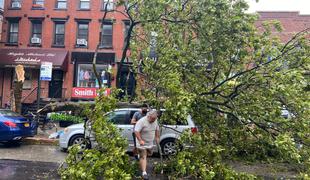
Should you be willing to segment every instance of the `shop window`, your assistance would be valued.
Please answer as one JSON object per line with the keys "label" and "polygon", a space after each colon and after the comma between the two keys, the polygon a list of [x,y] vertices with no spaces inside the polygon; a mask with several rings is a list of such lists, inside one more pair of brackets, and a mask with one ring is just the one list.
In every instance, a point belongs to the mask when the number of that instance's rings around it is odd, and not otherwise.
{"label": "shop window", "polygon": [[21,7],[21,0],[12,0],[11,3],[11,8],[13,8],[20,9]]}
{"label": "shop window", "polygon": [[76,46],[79,47],[87,47],[88,45],[88,34],[89,24],[87,23],[82,23],[78,22],[78,30],[77,35]]}
{"label": "shop window", "polygon": [[80,0],[80,7],[78,8],[83,9],[90,9],[90,0]]}
{"label": "shop window", "polygon": [[64,46],[65,34],[65,26],[64,22],[59,22],[55,21],[55,25],[54,40],[54,45],[59,46]]}
{"label": "shop window", "polygon": [[113,10],[114,7],[113,0],[103,0],[103,1],[102,5],[103,3],[102,10],[106,10],[109,11]]}
{"label": "shop window", "polygon": [[[30,69],[25,69],[25,75],[24,73],[25,79],[23,85],[23,89],[31,89],[32,87],[32,70]],[[13,71],[14,73],[14,81],[17,81],[17,79],[15,71]]]}
{"label": "shop window", "polygon": [[57,0],[56,3],[56,8],[59,9],[66,9],[67,7],[67,0]]}
{"label": "shop window", "polygon": [[32,45],[41,44],[42,34],[42,22],[40,21],[32,21],[32,33],[31,37],[30,42]]}
{"label": "shop window", "polygon": [[33,4],[32,7],[35,8],[44,8],[44,0],[33,0]]}
{"label": "shop window", "polygon": [[[94,88],[98,88],[99,86],[98,80],[97,79],[94,73],[92,64],[80,64],[78,65],[77,80],[77,87],[83,87]],[[96,68],[97,71],[101,77],[102,83],[105,87],[110,87],[110,74],[108,71],[108,65],[97,65]]]}
{"label": "shop window", "polygon": [[102,26],[101,43],[101,47],[104,48],[112,48],[113,44],[112,45],[113,33],[113,26],[111,22],[104,22]]}
{"label": "shop window", "polygon": [[19,27],[19,23],[17,22],[9,22],[9,30],[8,39],[8,43],[18,43],[18,37]]}

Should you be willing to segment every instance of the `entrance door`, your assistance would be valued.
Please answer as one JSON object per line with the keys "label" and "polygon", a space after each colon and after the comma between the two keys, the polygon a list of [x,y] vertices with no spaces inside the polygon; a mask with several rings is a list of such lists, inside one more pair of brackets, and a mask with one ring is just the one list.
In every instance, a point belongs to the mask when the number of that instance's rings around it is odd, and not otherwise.
{"label": "entrance door", "polygon": [[62,98],[62,93],[63,77],[63,71],[59,70],[53,70],[52,75],[52,79],[49,84],[49,98]]}

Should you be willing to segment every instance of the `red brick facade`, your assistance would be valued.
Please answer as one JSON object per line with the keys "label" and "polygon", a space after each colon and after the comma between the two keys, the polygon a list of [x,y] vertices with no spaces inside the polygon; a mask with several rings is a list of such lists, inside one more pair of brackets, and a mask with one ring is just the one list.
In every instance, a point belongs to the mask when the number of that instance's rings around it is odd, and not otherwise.
{"label": "red brick facade", "polygon": [[[55,9],[57,0],[45,0],[44,4],[44,8],[37,9],[33,9],[33,0],[25,0],[21,1],[21,8],[11,8],[11,0],[6,0],[4,6],[4,18],[1,41],[1,48],[20,49],[35,49],[38,53],[43,49],[61,49],[67,51],[68,55],[65,60],[68,65],[66,69],[63,69],[62,99],[70,100],[72,97],[72,88],[77,86],[77,78],[79,78],[79,73],[77,64],[79,61],[84,63],[91,64],[91,59],[86,53],[94,53],[99,41],[102,22],[100,21],[104,13],[102,9],[103,0],[90,0],[90,8],[87,10],[79,10],[80,0],[67,0],[67,9]],[[281,40],[286,41],[297,32],[310,27],[310,15],[301,15],[297,12],[259,12],[260,18],[257,22],[258,27],[264,21],[274,19],[278,19],[282,24],[285,30],[280,34]],[[111,20],[113,29],[113,48],[101,49],[98,52],[103,54],[102,61],[112,57],[114,61],[105,62],[113,67],[114,75],[117,69],[117,63],[121,57],[123,46],[125,30],[125,22],[126,18],[120,13],[108,13],[106,19]],[[5,103],[10,101],[12,86],[12,81],[14,69],[7,67],[0,67],[0,105],[3,107]],[[37,97],[36,91],[39,72],[38,68],[28,70],[32,72],[31,81],[31,88],[23,90],[23,103],[31,103],[35,101]],[[76,48],[77,34],[77,21],[87,21],[89,25],[88,32],[88,48]],[[65,22],[65,34],[64,47],[57,47],[53,46],[55,27],[55,20],[61,20]],[[41,46],[32,47],[30,42],[32,31],[32,22],[33,18],[42,21],[42,31]],[[8,35],[10,20],[17,20],[19,25],[18,36],[18,44],[8,44]],[[51,87],[49,82],[43,81],[41,85],[41,98],[49,98],[49,91],[56,91]],[[115,78],[111,77],[111,85],[115,87]],[[77,60],[74,54],[79,54],[81,60]],[[0,62],[5,62],[6,58],[0,58]]]}
{"label": "red brick facade", "polygon": [[[4,6],[4,22],[2,30],[1,48],[22,48],[37,49],[39,53],[41,49],[62,49],[68,51],[68,57],[66,60],[68,64],[68,68],[64,70],[63,85],[63,98],[70,99],[71,97],[71,91],[74,84],[76,72],[74,62],[72,58],[72,52],[94,52],[99,41],[101,28],[101,19],[103,16],[104,12],[101,7],[102,7],[103,0],[90,0],[90,10],[79,10],[79,0],[67,0],[67,9],[55,9],[57,0],[45,0],[43,9],[33,9],[33,0],[21,1],[21,8],[15,9],[11,8],[11,0],[6,0]],[[126,18],[119,13],[109,13],[105,19],[113,21],[113,47],[108,49],[100,49],[98,53],[107,53],[114,54],[114,58],[112,63],[108,63],[113,67],[114,75],[117,68],[117,63],[121,57],[123,47],[125,27],[124,21]],[[12,80],[13,68],[0,67],[0,92],[2,107],[10,98],[10,92],[12,84]],[[84,20],[89,21],[88,40],[88,48],[76,48],[77,32],[77,21]],[[64,47],[56,48],[53,45],[54,33],[54,19],[61,19],[65,20],[65,40]],[[32,47],[30,44],[32,29],[31,19],[38,19],[42,20],[42,30],[41,47]],[[7,44],[9,20],[16,17],[20,18],[19,22],[18,43],[14,46]],[[33,102],[36,98],[36,93],[34,89],[37,85],[38,74],[39,70],[38,69],[33,69],[32,78],[33,82],[31,88],[23,91],[23,97],[26,98],[25,103]],[[49,82],[42,82],[42,91],[41,98],[48,98]],[[115,78],[112,78],[111,84],[115,87]],[[5,61],[5,59],[0,59],[0,61]]]}
{"label": "red brick facade", "polygon": [[299,12],[258,12],[260,16],[260,18],[257,22],[257,27],[261,27],[260,26],[263,21],[276,20],[280,22],[283,28],[283,31],[279,33],[273,32],[278,35],[279,35],[281,39],[283,42],[287,42],[293,36],[297,33],[304,30],[308,28],[310,28],[310,15],[300,15]]}

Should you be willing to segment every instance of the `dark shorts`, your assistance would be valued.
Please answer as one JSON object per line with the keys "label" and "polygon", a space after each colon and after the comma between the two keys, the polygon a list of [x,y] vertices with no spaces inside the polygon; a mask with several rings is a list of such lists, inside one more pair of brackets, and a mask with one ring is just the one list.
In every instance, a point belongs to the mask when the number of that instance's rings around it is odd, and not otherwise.
{"label": "dark shorts", "polygon": [[138,152],[140,156],[141,157],[152,156],[153,152],[153,150],[151,149],[143,149],[137,148]]}

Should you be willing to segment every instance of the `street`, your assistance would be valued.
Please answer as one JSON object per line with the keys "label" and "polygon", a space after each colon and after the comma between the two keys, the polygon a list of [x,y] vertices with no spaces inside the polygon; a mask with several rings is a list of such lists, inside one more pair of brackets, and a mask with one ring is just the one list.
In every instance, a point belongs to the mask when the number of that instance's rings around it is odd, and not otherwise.
{"label": "street", "polygon": [[11,180],[21,180],[54,179],[60,179],[57,173],[57,169],[59,165],[66,157],[67,153],[61,152],[58,148],[58,146],[38,145],[13,145],[7,146],[0,144],[0,179]]}
{"label": "street", "polygon": [[[64,160],[68,153],[60,151],[59,146],[43,145],[24,145],[26,144],[18,145],[12,145],[8,146],[6,145],[0,144],[0,180],[27,180],[56,179],[60,179],[60,176],[56,173],[59,166]],[[160,159],[156,156],[150,158],[148,166],[148,172],[151,172],[152,178],[157,180],[164,179],[161,175],[154,175],[152,172],[153,167],[152,164]]]}

